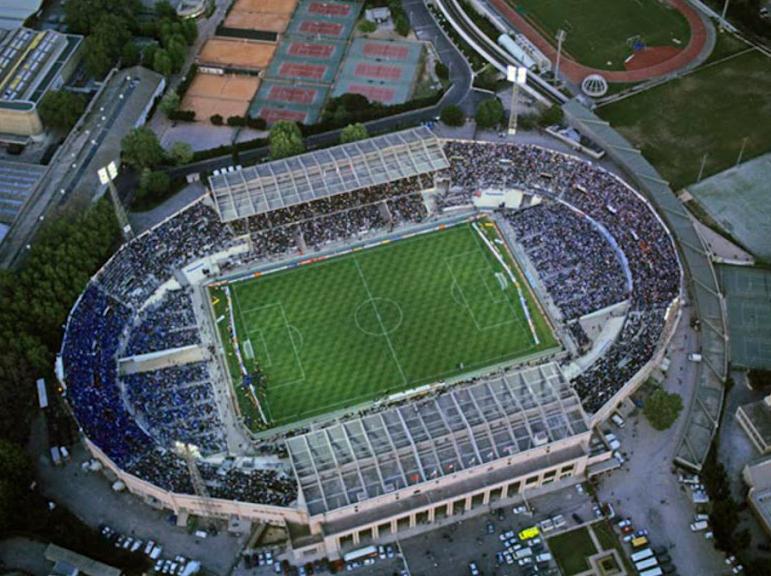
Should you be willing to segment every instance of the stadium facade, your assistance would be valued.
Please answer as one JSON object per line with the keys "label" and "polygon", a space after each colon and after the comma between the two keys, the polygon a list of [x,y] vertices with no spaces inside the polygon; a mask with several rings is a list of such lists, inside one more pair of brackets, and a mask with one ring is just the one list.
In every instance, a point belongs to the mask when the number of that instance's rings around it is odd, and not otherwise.
{"label": "stadium facade", "polygon": [[[612,453],[592,431],[646,378],[661,359],[678,321],[682,274],[672,238],[649,204],[618,177],[577,158],[536,147],[441,141],[424,127],[250,168],[226,171],[211,178],[209,194],[123,246],[95,276],[70,313],[56,371],[91,454],[150,505],[188,514],[286,526],[295,561],[337,556],[368,541],[386,541],[490,509],[494,503],[516,502],[604,469]],[[607,297],[624,300],[588,314],[573,312],[571,295],[541,293],[566,349],[559,355],[502,368],[445,386],[429,386],[353,410],[299,423],[293,428],[259,433],[239,429],[260,454],[275,453],[275,459],[253,459],[232,441],[226,412],[239,414],[232,386],[226,404],[216,402],[218,385],[228,378],[221,342],[215,346],[199,335],[224,318],[207,318],[189,326],[186,338],[174,324],[175,340],[159,344],[151,326],[169,322],[165,309],[182,316],[204,306],[201,288],[227,275],[253,271],[261,262],[296,261],[298,251],[308,251],[316,230],[339,230],[339,238],[324,241],[326,250],[429,221],[441,227],[448,217],[484,211],[497,218],[511,243],[522,241],[507,213],[542,213],[557,205],[570,207],[566,227],[576,219],[592,227],[595,241],[607,241],[622,263],[619,293]],[[606,313],[612,330],[593,344],[579,322]],[[531,284],[540,285],[544,263],[516,251]],[[371,230],[349,225],[362,211]],[[496,211],[483,207],[483,198],[497,198]],[[175,308],[164,304],[174,294]]]}

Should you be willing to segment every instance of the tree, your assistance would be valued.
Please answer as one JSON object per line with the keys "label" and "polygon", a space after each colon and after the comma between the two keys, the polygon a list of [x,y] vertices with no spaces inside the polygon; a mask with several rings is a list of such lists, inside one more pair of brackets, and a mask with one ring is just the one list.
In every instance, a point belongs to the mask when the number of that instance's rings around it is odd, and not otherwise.
{"label": "tree", "polygon": [[183,165],[191,162],[193,158],[194,153],[190,144],[182,141],[178,141],[173,143],[169,150],[168,155],[171,160],[177,165]]}
{"label": "tree", "polygon": [[674,423],[683,407],[682,397],[676,393],[669,393],[661,388],[657,388],[645,401],[643,411],[646,417],[654,429],[659,430],[664,430],[670,427]]}
{"label": "tree", "polygon": [[363,33],[367,34],[375,32],[377,29],[377,25],[376,23],[366,19],[362,19],[358,24],[358,30]]}
{"label": "tree", "polygon": [[165,156],[164,151],[154,132],[149,127],[144,127],[135,128],[124,137],[121,143],[122,149],[122,157],[125,162],[136,169],[152,168],[161,163]]}
{"label": "tree", "polygon": [[167,173],[163,171],[152,171],[146,168],[142,173],[140,180],[140,188],[150,194],[156,196],[164,194],[168,191],[170,184],[170,179]]}
{"label": "tree", "polygon": [[340,143],[344,144],[369,138],[368,132],[365,126],[359,122],[354,124],[350,124],[341,130]]}
{"label": "tree", "polygon": [[483,128],[492,128],[501,124],[505,120],[505,115],[503,107],[500,101],[496,98],[491,98],[481,102],[478,106],[475,117],[478,127]]}
{"label": "tree", "polygon": [[210,119],[211,123],[216,126],[222,126],[223,124],[223,117],[219,114],[215,114],[210,117]]}
{"label": "tree", "polygon": [[463,126],[465,122],[465,115],[460,107],[456,105],[449,105],[441,111],[440,120],[447,125],[456,127]]}
{"label": "tree", "polygon": [[435,64],[435,68],[434,68],[436,76],[441,80],[449,80],[449,70],[448,66],[441,61],[437,60]]}
{"label": "tree", "polygon": [[171,75],[173,71],[173,64],[168,52],[164,48],[159,48],[154,52],[153,63],[153,70],[165,76]]}
{"label": "tree", "polygon": [[5,440],[0,439],[0,533],[7,531],[12,526],[18,524],[20,519],[17,515],[24,512],[25,507],[22,503],[29,499],[29,487],[33,478],[32,466],[24,451],[18,446]]}
{"label": "tree", "polygon": [[171,4],[168,0],[160,0],[155,3],[154,9],[156,14],[161,18],[169,18],[174,19],[178,16],[176,10]]}
{"label": "tree", "polygon": [[42,121],[45,125],[56,129],[68,131],[75,125],[79,118],[84,112],[86,104],[85,99],[81,95],[62,90],[60,91],[51,91],[47,92],[38,105],[38,111]]}
{"label": "tree", "polygon": [[168,90],[164,95],[159,104],[159,108],[162,112],[168,116],[179,110],[181,100],[177,92],[173,90]]}
{"label": "tree", "polygon": [[70,32],[87,35],[91,34],[97,24],[105,14],[117,16],[125,20],[125,30],[129,31],[134,29],[136,25],[136,15],[141,11],[141,3],[137,0],[69,0],[64,4],[65,12],[65,21]]}
{"label": "tree", "polygon": [[283,121],[278,121],[270,129],[269,139],[270,155],[272,159],[278,159],[296,155],[302,153],[305,148],[301,132],[297,124],[293,122]]}
{"label": "tree", "polygon": [[169,41],[167,50],[172,64],[173,71],[176,72],[180,71],[184,66],[187,56],[188,47],[184,36],[180,35],[173,35]]}
{"label": "tree", "polygon": [[554,125],[558,125],[562,123],[564,117],[564,113],[560,105],[555,104],[550,107],[541,113],[539,120],[539,126],[546,127]]}
{"label": "tree", "polygon": [[131,67],[140,63],[141,59],[141,51],[139,47],[136,43],[129,41],[123,47],[120,55],[122,66],[127,67]]}
{"label": "tree", "polygon": [[118,59],[124,46],[131,38],[127,20],[116,14],[104,14],[98,20],[85,42],[85,63],[90,74],[100,77],[106,73]]}

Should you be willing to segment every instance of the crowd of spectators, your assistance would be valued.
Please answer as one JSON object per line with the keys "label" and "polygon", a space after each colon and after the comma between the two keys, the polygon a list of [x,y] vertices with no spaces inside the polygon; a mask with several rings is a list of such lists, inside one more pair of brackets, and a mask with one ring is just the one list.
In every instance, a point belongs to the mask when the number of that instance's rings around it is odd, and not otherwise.
{"label": "crowd of spectators", "polygon": [[137,419],[145,425],[155,439],[163,446],[173,447],[175,441],[196,445],[205,454],[221,452],[226,450],[225,434],[215,400],[207,362],[197,362],[184,365],[168,367],[153,371],[129,374],[122,377],[128,401]]}
{"label": "crowd of spectators", "polygon": [[[631,276],[630,309],[620,333],[601,358],[573,381],[586,409],[595,412],[653,357],[661,336],[667,308],[678,295],[680,283],[680,268],[669,233],[650,206],[639,196],[609,172],[577,158],[534,146],[488,143],[446,142],[445,151],[451,166],[443,175],[451,181],[450,187],[441,204],[445,206],[470,204],[474,194],[486,189],[517,189],[527,194],[562,200],[590,217],[604,228],[623,253]],[[524,231],[528,228],[527,213],[534,213],[532,207],[513,219],[521,218]],[[594,253],[586,253],[586,257],[595,258]],[[590,236],[585,241],[595,243]]]}
{"label": "crowd of spectators", "polygon": [[132,241],[124,244],[95,279],[112,295],[128,305],[138,307],[147,300],[152,293],[178,269],[187,263],[227,248],[236,242],[231,228],[222,223],[214,209],[200,200]]}
{"label": "crowd of spectators", "polygon": [[513,229],[517,240],[535,267],[546,291],[561,311],[566,320],[574,319],[624,300],[628,292],[625,274],[618,256],[609,242],[595,227],[590,220],[561,203],[542,203],[528,208],[507,213],[507,220]]}
{"label": "crowd of spectators", "polygon": [[190,294],[182,289],[167,291],[162,298],[142,310],[131,329],[124,356],[130,356],[192,345],[200,343],[200,336],[193,308],[193,304]]}
{"label": "crowd of spectators", "polygon": [[275,257],[304,246],[308,249],[320,249],[331,243],[363,236],[375,231],[407,223],[420,222],[428,216],[421,194],[422,191],[433,186],[433,174],[423,174],[338,195],[328,197],[249,217],[234,224],[237,233],[250,233],[255,256]]}

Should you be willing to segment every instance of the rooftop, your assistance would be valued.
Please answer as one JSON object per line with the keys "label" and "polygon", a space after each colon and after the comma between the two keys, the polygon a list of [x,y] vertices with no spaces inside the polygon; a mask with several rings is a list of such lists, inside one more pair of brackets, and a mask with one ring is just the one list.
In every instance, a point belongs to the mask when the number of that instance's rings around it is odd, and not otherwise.
{"label": "rooftop", "polygon": [[579,399],[555,364],[528,368],[463,388],[459,388],[427,399],[307,433],[287,441],[289,454],[310,513],[317,514],[343,507],[452,474],[586,432],[589,428]]}
{"label": "rooftop", "polygon": [[239,219],[367,187],[438,170],[449,166],[439,141],[427,127],[420,127],[307,153],[216,175],[209,178],[209,185],[222,221]]}
{"label": "rooftop", "polygon": [[83,38],[79,36],[62,34],[53,30],[39,31],[26,28],[18,28],[14,30],[0,30],[0,98],[8,108],[22,101],[36,102],[47,91],[61,69]]}

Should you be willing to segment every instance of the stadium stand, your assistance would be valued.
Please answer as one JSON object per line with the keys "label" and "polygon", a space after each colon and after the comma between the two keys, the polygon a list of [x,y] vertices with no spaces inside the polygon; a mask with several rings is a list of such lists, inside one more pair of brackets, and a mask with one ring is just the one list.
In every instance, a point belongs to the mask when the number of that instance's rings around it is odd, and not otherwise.
{"label": "stadium stand", "polygon": [[[680,270],[671,237],[649,205],[613,175],[576,158],[537,147],[466,142],[446,142],[445,152],[450,162],[449,177],[453,187],[442,204],[471,203],[471,194],[486,188],[515,188],[558,198],[577,208],[605,227],[618,244],[628,261],[632,277],[631,308],[621,333],[602,359],[573,381],[587,411],[595,412],[617,392],[641,368],[651,359],[660,338],[667,308],[679,293]],[[614,266],[600,269],[602,282],[612,285],[618,281]],[[594,296],[585,294],[583,300],[573,304],[576,310],[592,310]],[[550,269],[561,268],[558,251],[551,255]]]}
{"label": "stadium stand", "polygon": [[[200,343],[192,301],[185,289],[160,291],[183,267],[248,243],[249,253],[221,261],[220,271],[314,249],[426,220],[433,201],[440,209],[469,205],[480,189],[513,189],[545,198],[543,204],[501,212],[547,287],[580,347],[590,345],[576,318],[626,299],[631,306],[619,335],[586,371],[573,378],[572,387],[587,412],[596,412],[650,361],[661,342],[667,311],[680,290],[680,265],[669,233],[647,202],[615,176],[577,158],[533,146],[439,140],[421,128],[211,177],[211,196],[195,202],[121,247],[89,284],[70,314],[61,353],[62,379],[72,409],[86,437],[119,468],[162,489],[181,494],[194,494],[187,463],[172,449],[177,441],[196,444],[205,456],[227,451],[222,420],[213,399],[212,373],[206,361],[118,376],[118,357],[143,354]],[[199,469],[211,497],[282,506],[298,500],[298,479],[288,472],[241,466],[228,456],[222,465],[200,460]],[[292,429],[262,444],[272,455],[286,448],[285,439],[308,431]],[[301,445],[295,441],[292,456],[296,465]],[[374,406],[354,417],[384,410]],[[337,507],[318,500],[319,510]]]}

